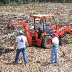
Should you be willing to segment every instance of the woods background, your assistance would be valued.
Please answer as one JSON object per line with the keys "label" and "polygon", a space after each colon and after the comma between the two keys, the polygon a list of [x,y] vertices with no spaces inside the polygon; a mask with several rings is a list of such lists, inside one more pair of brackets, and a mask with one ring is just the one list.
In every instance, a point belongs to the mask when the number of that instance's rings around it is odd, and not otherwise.
{"label": "woods background", "polygon": [[32,3],[40,2],[44,2],[57,3],[72,3],[72,0],[0,0],[0,5],[6,4],[10,4],[10,5],[15,4],[19,4]]}

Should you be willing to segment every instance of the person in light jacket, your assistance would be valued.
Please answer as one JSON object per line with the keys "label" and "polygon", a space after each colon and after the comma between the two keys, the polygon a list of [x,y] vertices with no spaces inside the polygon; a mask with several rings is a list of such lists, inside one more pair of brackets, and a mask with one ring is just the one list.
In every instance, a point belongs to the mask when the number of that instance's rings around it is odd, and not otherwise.
{"label": "person in light jacket", "polygon": [[58,34],[57,33],[53,33],[52,36],[52,42],[51,55],[51,61],[52,65],[53,63],[57,63],[58,61],[58,51],[59,43]]}

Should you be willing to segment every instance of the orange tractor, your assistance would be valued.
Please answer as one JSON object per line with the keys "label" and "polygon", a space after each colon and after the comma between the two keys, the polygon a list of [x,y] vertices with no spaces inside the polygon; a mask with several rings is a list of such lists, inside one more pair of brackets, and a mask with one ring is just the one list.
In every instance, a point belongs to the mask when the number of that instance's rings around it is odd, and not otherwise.
{"label": "orange tractor", "polygon": [[38,27],[38,29],[35,27],[36,23],[36,19],[40,19],[41,20],[42,18],[43,24],[42,22],[43,30],[45,30],[45,26],[46,18],[51,18],[55,15],[50,14],[52,15],[48,14],[50,15],[30,15],[31,19],[32,17],[34,21],[33,20],[34,23],[33,24],[34,28],[32,30],[30,27],[28,23],[24,21],[24,22],[20,20],[14,20],[12,19],[10,20],[11,24],[17,24],[21,25],[24,29],[25,34],[26,34],[29,46],[42,46],[46,48],[48,48],[51,44],[51,37],[50,39],[51,35],[44,31],[42,32],[41,33]]}
{"label": "orange tractor", "polygon": [[[49,29],[45,23],[46,23],[46,18],[52,18],[55,16],[52,14],[48,14],[50,15],[30,15],[30,17],[34,19],[33,27],[35,28],[31,29],[30,28],[30,27],[28,23],[24,21],[25,22],[18,20],[10,20],[10,22],[14,24],[18,24],[22,26],[24,29],[24,31],[26,34],[29,46],[43,46],[45,48],[49,48],[51,45],[51,36],[54,32],[55,31],[57,33],[59,37],[64,35],[65,30],[66,31],[72,34],[71,29],[70,30],[69,26],[64,26],[63,28],[59,28],[59,25],[55,24],[56,28],[54,26],[53,28],[53,24],[50,29]],[[39,27],[37,30],[36,25],[36,20],[37,18],[40,19],[41,22],[43,27],[43,31],[42,32]],[[62,42],[65,42],[63,41],[65,40],[61,39]],[[68,29],[68,30],[67,31],[67,29]]]}

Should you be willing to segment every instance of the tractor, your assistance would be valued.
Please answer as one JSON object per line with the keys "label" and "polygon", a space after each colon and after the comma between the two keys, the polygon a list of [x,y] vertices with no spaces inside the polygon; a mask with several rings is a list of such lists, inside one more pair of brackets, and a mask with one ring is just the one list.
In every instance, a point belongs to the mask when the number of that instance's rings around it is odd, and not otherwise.
{"label": "tractor", "polygon": [[[41,47],[41,46],[45,48],[49,48],[51,45],[51,34],[49,34],[49,33],[45,31],[47,26],[46,26],[45,22],[46,24],[46,18],[51,18],[55,15],[51,14],[45,15],[39,14],[41,15],[30,15],[30,16],[33,20],[34,24],[33,22],[33,26],[32,25],[31,28],[32,26],[33,28],[34,29],[30,28],[30,27],[30,26],[25,20],[24,22],[20,20],[17,20],[13,19],[15,20],[12,19],[10,20],[11,24],[17,24],[21,25],[24,29],[24,31],[26,35],[28,42],[29,46],[37,46]],[[43,27],[43,31],[40,30],[40,28],[36,28],[35,25],[36,25],[36,21],[38,18],[41,22]]]}
{"label": "tractor", "polygon": [[[64,37],[63,37],[66,31],[67,32],[71,34],[72,34],[72,31],[69,26],[65,25],[66,26],[63,26],[59,23],[52,25],[51,24],[49,29],[49,23],[48,25],[46,20],[49,19],[50,19],[54,18],[54,14],[50,14],[46,15],[42,14],[39,15],[30,15],[30,16],[33,20],[33,24],[31,25],[28,24],[27,21],[16,20],[12,20],[11,18],[10,22],[13,24],[17,24],[21,25],[24,29],[25,34],[26,34],[29,46],[37,46],[46,48],[50,48],[51,44],[52,44],[51,39],[51,35],[55,32],[58,34],[61,44],[64,44],[65,42]],[[36,22],[38,21],[43,25],[41,25],[43,29],[42,31],[40,28],[36,28]]]}

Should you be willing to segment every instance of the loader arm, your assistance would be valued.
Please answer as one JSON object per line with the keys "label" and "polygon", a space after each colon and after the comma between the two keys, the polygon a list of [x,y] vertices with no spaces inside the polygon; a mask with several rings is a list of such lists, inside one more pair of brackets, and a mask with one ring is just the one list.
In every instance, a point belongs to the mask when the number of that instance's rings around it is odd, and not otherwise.
{"label": "loader arm", "polygon": [[21,25],[23,28],[27,37],[28,42],[29,46],[32,46],[32,37],[29,29],[29,25],[25,22],[18,20],[11,20],[9,21],[13,24]]}

